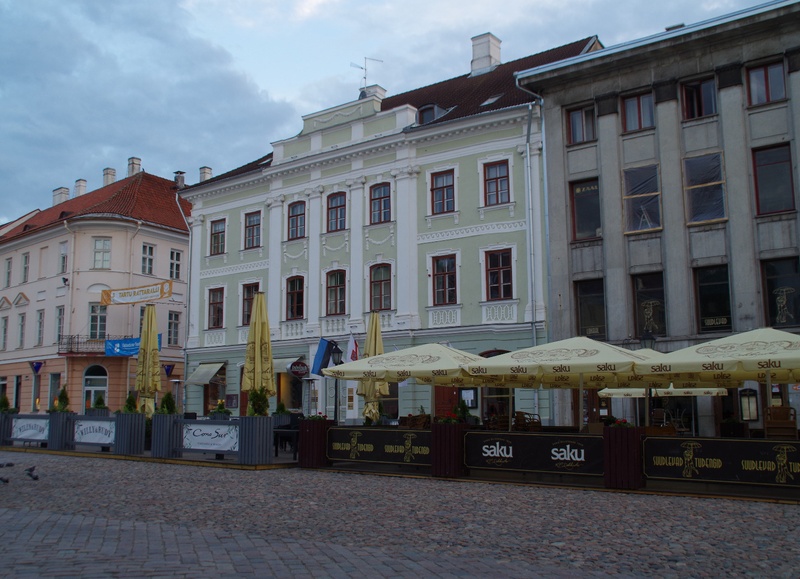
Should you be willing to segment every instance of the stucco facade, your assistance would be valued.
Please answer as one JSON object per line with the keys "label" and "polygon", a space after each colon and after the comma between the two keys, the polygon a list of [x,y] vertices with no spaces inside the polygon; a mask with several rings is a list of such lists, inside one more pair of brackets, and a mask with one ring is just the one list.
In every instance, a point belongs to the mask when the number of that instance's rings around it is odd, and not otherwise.
{"label": "stucco facade", "polygon": [[[332,414],[332,392],[325,380],[311,376],[301,383],[286,374],[286,363],[302,357],[310,366],[321,338],[335,340],[344,350],[352,334],[362,347],[370,310],[380,316],[385,350],[442,341],[470,352],[510,351],[546,338],[546,267],[542,196],[542,162],[538,112],[530,97],[514,86],[512,73],[525,63],[499,64],[499,40],[489,34],[474,38],[471,74],[389,98],[380,86],[365,87],[358,100],[303,117],[303,130],[295,137],[273,143],[273,152],[249,165],[184,190],[181,195],[193,204],[190,321],[187,356],[190,374],[200,364],[221,365],[217,379],[226,394],[237,394],[246,338],[246,291],[266,291],[274,357],[281,384],[277,398],[289,407]],[[455,392],[432,394],[427,386],[403,385],[385,405],[388,414],[404,416],[435,404],[452,409]],[[517,405],[551,419],[550,398],[530,391],[517,393]],[[595,38],[529,58],[545,62],[596,48]],[[198,383],[187,388],[193,410],[204,412],[212,398],[209,384]],[[353,383],[342,389],[342,416],[354,421],[361,420]]]}

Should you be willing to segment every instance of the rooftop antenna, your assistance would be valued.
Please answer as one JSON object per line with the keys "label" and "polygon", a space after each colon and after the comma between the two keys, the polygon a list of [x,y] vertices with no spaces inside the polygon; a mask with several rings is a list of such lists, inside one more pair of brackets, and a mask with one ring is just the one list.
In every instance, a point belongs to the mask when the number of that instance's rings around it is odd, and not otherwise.
{"label": "rooftop antenna", "polygon": [[364,57],[364,66],[351,62],[350,65],[351,67],[361,69],[364,73],[362,78],[363,84],[361,88],[361,94],[360,98],[364,98],[362,97],[365,96],[365,90],[367,86],[367,61],[372,61],[380,63],[383,63],[383,61],[375,58]]}

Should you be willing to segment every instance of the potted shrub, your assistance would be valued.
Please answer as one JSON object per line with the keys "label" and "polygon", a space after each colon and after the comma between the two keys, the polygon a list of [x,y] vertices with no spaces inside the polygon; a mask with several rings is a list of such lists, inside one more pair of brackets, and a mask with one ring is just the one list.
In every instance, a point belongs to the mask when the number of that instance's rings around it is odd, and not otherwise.
{"label": "potted shrub", "polygon": [[224,399],[219,399],[216,407],[209,415],[212,420],[228,420],[231,414],[231,411],[225,407]]}

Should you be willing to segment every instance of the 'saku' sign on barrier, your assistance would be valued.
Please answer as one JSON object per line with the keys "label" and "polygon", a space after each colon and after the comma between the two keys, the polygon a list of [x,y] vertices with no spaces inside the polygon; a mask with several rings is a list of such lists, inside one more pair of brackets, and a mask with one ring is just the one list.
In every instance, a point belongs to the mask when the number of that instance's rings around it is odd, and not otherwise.
{"label": "'saku' sign on barrier", "polygon": [[465,453],[466,464],[469,468],[588,475],[603,475],[604,461],[603,438],[598,436],[580,435],[519,434],[502,432],[466,432]]}

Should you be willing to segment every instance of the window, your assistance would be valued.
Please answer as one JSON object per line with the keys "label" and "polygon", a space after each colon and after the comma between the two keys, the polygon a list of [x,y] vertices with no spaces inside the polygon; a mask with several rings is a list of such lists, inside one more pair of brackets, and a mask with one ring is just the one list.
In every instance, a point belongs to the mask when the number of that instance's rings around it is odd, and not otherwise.
{"label": "window", "polygon": [[141,273],[147,275],[153,275],[154,259],[155,246],[151,244],[144,243],[142,246],[142,268]]}
{"label": "window", "polygon": [[241,322],[244,327],[250,325],[254,297],[259,290],[259,283],[252,283],[242,285],[242,313]]}
{"label": "window", "polygon": [[18,348],[20,349],[24,348],[25,340],[25,332],[26,318],[26,314],[22,313],[18,315]]}
{"label": "window", "polygon": [[513,299],[512,256],[511,248],[497,251],[488,251],[486,254],[486,276],[487,300],[506,300]]}
{"label": "window", "polygon": [[683,83],[683,99],[684,119],[687,120],[704,117],[716,114],[716,83],[714,78],[694,81]]}
{"label": "window", "polygon": [[210,255],[219,255],[225,253],[225,243],[226,223],[224,219],[212,221],[210,225],[211,230],[210,247]]}
{"label": "window", "polygon": [[346,313],[346,276],[344,270],[336,270],[328,273],[326,277],[327,281],[326,284],[327,306],[326,311],[327,315],[342,315]]}
{"label": "window", "polygon": [[433,305],[437,306],[444,305],[457,304],[456,285],[456,256],[453,254],[447,256],[433,257]]}
{"label": "window", "polygon": [[328,232],[340,231],[345,229],[346,225],[346,198],[344,193],[340,192],[329,195],[327,199],[327,228]]}
{"label": "window", "polygon": [[725,217],[724,196],[724,185],[721,153],[684,159],[684,185],[686,190],[688,217],[689,222],[701,222]]}
{"label": "window", "polygon": [[110,269],[111,245],[111,239],[105,238],[96,238],[94,241],[94,256],[93,269]]}
{"label": "window", "polygon": [[572,110],[567,112],[568,124],[568,144],[575,144],[595,140],[595,111],[593,106],[586,107]]}
{"label": "window", "polygon": [[142,331],[145,315],[145,310],[146,312],[145,306],[140,306],[139,312],[139,316],[138,329],[139,334],[140,336]]}
{"label": "window", "polygon": [[106,306],[95,303],[93,304],[89,304],[89,340],[105,340],[106,336]]}
{"label": "window", "polygon": [[750,105],[759,105],[787,98],[786,97],[784,71],[782,62],[779,62],[747,69],[748,79],[749,101]]}
{"label": "window", "polygon": [[663,273],[656,273],[633,276],[634,294],[637,337],[642,337],[647,331],[654,336],[666,335],[666,320],[664,304]]}
{"label": "window", "polygon": [[167,341],[167,345],[175,347],[179,346],[180,312],[173,311],[169,311],[168,314]]}
{"label": "window", "polygon": [[624,170],[624,207],[626,223],[625,231],[629,232],[656,229],[661,227],[660,199],[658,169],[656,165]]}
{"label": "window", "polygon": [[766,304],[766,310],[768,322],[768,326],[776,327],[789,326],[797,326],[800,315],[800,275],[797,258],[789,258],[762,262],[764,285],[764,297]]}
{"label": "window", "polygon": [[218,329],[223,327],[224,301],[224,288],[215,288],[209,289],[208,296],[208,329]]}
{"label": "window", "polygon": [[455,211],[454,182],[454,170],[431,174],[431,188],[432,214],[441,214]]}
{"label": "window", "polygon": [[624,126],[624,132],[629,132],[654,127],[654,118],[653,97],[651,92],[623,99],[623,110],[624,116],[623,120]]}
{"label": "window", "polygon": [[296,202],[289,205],[288,238],[290,240],[297,239],[305,237],[305,202]]}
{"label": "window", "polygon": [[43,345],[44,333],[44,310],[37,310],[36,327],[36,341],[35,345],[39,346]]}
{"label": "window", "polygon": [[578,335],[590,337],[599,340],[606,340],[606,334],[604,283],[604,279],[595,279],[576,282],[575,286],[577,317]]}
{"label": "window", "polygon": [[370,188],[370,223],[375,224],[389,222],[391,219],[391,207],[390,186],[387,182],[381,184],[375,185]]}
{"label": "window", "polygon": [[68,242],[59,242],[59,260],[58,273],[62,274],[67,272],[68,262]]}
{"label": "window", "polygon": [[182,252],[171,248],[170,253],[169,278],[175,280],[179,280],[181,277],[181,272]]}
{"label": "window", "polygon": [[699,333],[708,332],[732,331],[728,270],[727,265],[699,268],[695,270],[695,276],[698,323],[698,329]]}
{"label": "window", "polygon": [[418,124],[423,125],[435,120],[436,116],[436,109],[434,105],[429,105],[420,108],[418,112]]}
{"label": "window", "polygon": [[56,306],[56,342],[60,342],[61,339],[64,334],[65,312],[65,306]]}
{"label": "window", "polygon": [[0,350],[5,351],[8,345],[8,337],[9,319],[7,316],[0,319]]}
{"label": "window", "polygon": [[27,283],[29,278],[30,260],[30,253],[22,253],[22,268],[21,283]]}
{"label": "window", "polygon": [[303,319],[304,315],[304,279],[300,276],[296,276],[287,279],[287,301],[286,320],[292,320]]}
{"label": "window", "polygon": [[253,212],[245,215],[245,230],[244,249],[249,249],[259,247],[261,246],[261,212]]}
{"label": "window", "polygon": [[370,307],[371,311],[382,310],[390,310],[392,306],[391,293],[391,266],[385,264],[381,264],[370,267]]}
{"label": "window", "polygon": [[5,261],[5,268],[4,287],[7,288],[11,286],[12,270],[12,258],[7,258]]}
{"label": "window", "polygon": [[508,160],[484,165],[484,201],[487,206],[509,203],[510,199],[509,187],[508,164]]}
{"label": "window", "polygon": [[601,234],[601,212],[599,194],[599,184],[597,178],[586,181],[572,183],[571,188],[573,223],[573,240],[578,241],[599,238]]}
{"label": "window", "polygon": [[758,399],[757,390],[750,388],[745,388],[739,391],[740,403],[740,416],[743,421],[754,421],[758,420],[759,413],[758,410]]}
{"label": "window", "polygon": [[794,196],[790,148],[788,144],[775,147],[757,150],[753,152],[757,206],[759,215],[795,210]]}

